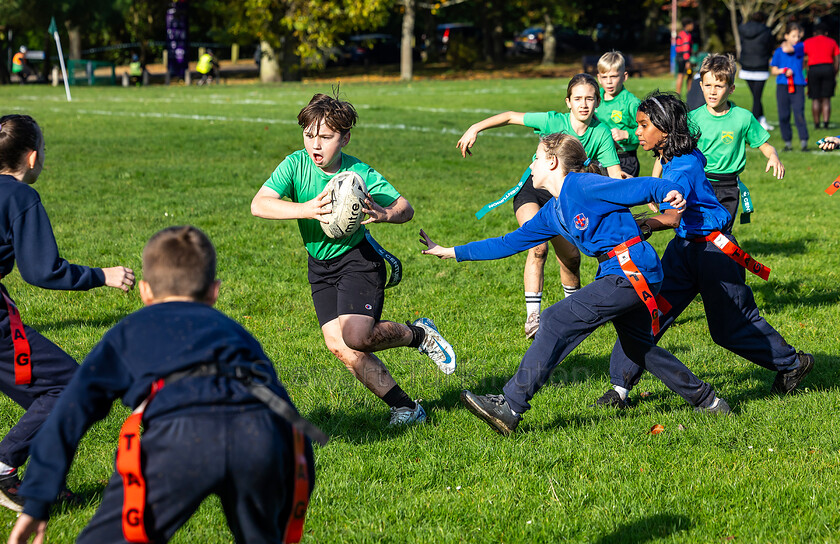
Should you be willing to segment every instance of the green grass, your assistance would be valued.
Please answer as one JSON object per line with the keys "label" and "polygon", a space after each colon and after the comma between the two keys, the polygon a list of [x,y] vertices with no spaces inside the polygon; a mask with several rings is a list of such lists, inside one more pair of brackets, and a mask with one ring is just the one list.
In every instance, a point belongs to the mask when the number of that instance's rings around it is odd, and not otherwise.
{"label": "green grass", "polygon": [[[330,92],[328,83],[198,88],[74,88],[74,102],[66,103],[61,88],[0,86],[1,111],[31,113],[43,126],[47,144],[46,169],[36,186],[49,213],[63,256],[73,262],[102,266],[123,264],[139,270],[142,245],[153,232],[172,224],[192,223],[207,231],[216,244],[223,287],[218,307],[246,326],[262,342],[301,411],[332,436],[329,446],[316,449],[318,478],[303,542],[835,542],[840,528],[840,437],[835,420],[840,406],[837,329],[840,275],[839,198],[822,192],[840,172],[840,152],[783,153],[788,174],[781,182],[765,174],[762,154],[750,149],[744,180],[751,189],[757,211],[752,224],[735,226],[742,247],[773,270],[769,282],[748,278],[764,315],[795,347],[814,353],[818,362],[801,393],[782,399],[767,393],[774,375],[712,344],[699,300],[691,305],[662,342],[732,404],[735,418],[703,418],[653,378],[646,377],[636,391],[651,394],[623,414],[586,408],[609,386],[608,361],[615,334],[608,326],[591,335],[557,370],[514,436],[503,439],[463,409],[457,400],[461,388],[495,394],[513,373],[529,343],[523,338],[522,255],[497,262],[459,264],[421,256],[416,233],[421,227],[446,246],[504,233],[517,226],[508,205],[477,222],[472,213],[515,183],[535,149],[536,139],[523,127],[508,127],[482,134],[469,160],[459,156],[454,144],[468,125],[495,112],[562,110],[566,80],[538,79],[341,85],[342,96],[357,105],[361,120],[346,151],[375,166],[410,200],[417,213],[409,225],[374,225],[377,240],[402,259],[406,272],[402,285],[388,292],[384,318],[398,321],[431,316],[458,351],[459,371],[445,378],[417,351],[396,348],[379,354],[410,395],[423,398],[430,423],[413,429],[387,429],[387,407],[354,381],[324,345],[310,301],[304,251],[294,222],[269,222],[250,216],[249,200],[285,155],[303,146],[294,116],[315,92]],[[45,291],[23,284],[16,272],[4,281],[18,302],[25,320],[81,361],[108,327],[141,306],[138,294],[101,289],[85,293]],[[93,514],[112,468],[118,428],[128,411],[120,405],[84,438],[68,483],[88,501],[86,507],[57,509],[49,526],[52,542],[70,542]],[[176,536],[175,543],[231,541],[219,504],[211,498]],[[557,264],[548,263],[544,300],[549,304],[561,298]],[[7,432],[23,411],[0,396],[0,433]],[[627,85],[637,95],[673,85],[669,79],[641,79]],[[776,125],[773,85],[764,93],[768,119]],[[592,280],[597,263],[585,258],[582,278]],[[733,98],[747,108],[751,103],[743,84]],[[661,233],[652,240],[661,252],[671,236]],[[9,528],[15,515],[3,510],[0,525]],[[661,435],[647,433],[658,422],[667,428]],[[781,148],[778,129],[770,142]]]}

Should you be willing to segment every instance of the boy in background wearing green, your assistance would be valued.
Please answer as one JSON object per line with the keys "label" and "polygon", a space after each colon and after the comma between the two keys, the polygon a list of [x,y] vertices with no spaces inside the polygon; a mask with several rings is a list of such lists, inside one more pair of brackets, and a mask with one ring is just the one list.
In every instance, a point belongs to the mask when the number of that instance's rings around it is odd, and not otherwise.
{"label": "boy in background wearing green", "polygon": [[597,119],[609,129],[617,149],[621,170],[632,176],[639,176],[640,166],[637,156],[639,141],[635,134],[636,124],[636,114],[640,100],[623,86],[628,76],[625,66],[625,59],[619,51],[611,51],[601,56],[597,64],[598,74],[598,80],[601,86],[600,94],[601,100],[595,112]]}
{"label": "boy in background wearing green", "polygon": [[[750,111],[734,105],[728,99],[734,89],[734,79],[737,68],[732,55],[712,54],[705,58],[700,68],[702,89],[706,104],[689,113],[689,120],[698,126],[701,132],[698,147],[707,160],[705,171],[718,199],[730,213],[731,219],[723,231],[731,233],[740,200],[743,204],[741,223],[747,223],[753,208],[748,189],[740,181],[739,176],[746,166],[746,144],[759,149],[767,159],[765,172],[772,171],[777,180],[784,177],[785,169],[775,149],[768,141],[770,136]],[[661,174],[661,167],[657,162],[654,166],[654,176]]]}

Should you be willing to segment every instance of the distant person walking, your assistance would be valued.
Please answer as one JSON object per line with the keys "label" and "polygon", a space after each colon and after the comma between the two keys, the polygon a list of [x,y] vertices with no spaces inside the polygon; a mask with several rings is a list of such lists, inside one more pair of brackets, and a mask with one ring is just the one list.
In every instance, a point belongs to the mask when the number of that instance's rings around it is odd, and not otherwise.
{"label": "distant person walking", "polygon": [[752,114],[759,122],[764,129],[769,131],[775,128],[768,123],[765,117],[762,102],[762,95],[765,84],[770,75],[769,68],[769,62],[775,47],[775,41],[770,30],[766,25],[767,15],[763,12],[759,11],[752,14],[749,21],[741,24],[738,28],[740,36],[741,50],[739,61],[741,66],[740,73],[740,78],[745,80],[753,98]]}
{"label": "distant person walking", "polygon": [[804,56],[804,47],[800,40],[803,34],[803,28],[798,23],[789,23],[786,28],[783,42],[774,52],[771,62],[771,73],[776,76],[776,94],[780,128],[782,139],[785,143],[784,151],[791,151],[793,138],[790,120],[792,112],[800,141],[800,149],[806,151],[809,137],[807,124],[804,111],[805,103],[805,88],[806,82],[803,70]]}
{"label": "distant person walking", "polygon": [[823,128],[828,128],[831,112],[831,99],[835,93],[836,79],[840,64],[840,49],[837,42],[828,36],[828,27],[824,22],[817,25],[814,36],[804,41],[804,51],[807,58],[808,74],[807,86],[808,90],[808,96],[812,101],[812,111],[815,129],[819,129],[821,120]]}
{"label": "distant person walking", "polygon": [[26,84],[29,76],[34,74],[26,58],[27,48],[26,46],[21,46],[18,53],[13,56],[12,63],[12,74],[17,75],[19,78],[21,84]]}
{"label": "distant person walking", "polygon": [[692,69],[691,58],[694,41],[692,34],[694,30],[695,25],[693,20],[686,17],[681,20],[683,28],[676,38],[676,65],[677,69],[676,88],[677,94],[682,94],[683,79],[687,80],[686,87],[686,91],[690,90],[692,83]]}
{"label": "distant person walking", "polygon": [[197,64],[196,69],[202,76],[197,85],[202,85],[211,83],[215,80],[217,84],[220,80],[219,69],[219,63],[212,50],[208,48],[205,53],[201,55]]}

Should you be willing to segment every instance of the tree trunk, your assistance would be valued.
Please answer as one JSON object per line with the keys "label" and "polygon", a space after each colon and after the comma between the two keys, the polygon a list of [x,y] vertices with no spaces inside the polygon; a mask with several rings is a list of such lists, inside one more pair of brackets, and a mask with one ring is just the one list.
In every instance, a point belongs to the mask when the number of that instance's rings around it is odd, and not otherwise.
{"label": "tree trunk", "polygon": [[67,23],[68,41],[68,58],[72,60],[81,60],[81,51],[82,47],[81,40],[81,33],[79,27],[75,26],[70,27],[70,23]]}
{"label": "tree trunk", "polygon": [[556,58],[556,43],[554,27],[552,19],[548,12],[543,14],[544,29],[543,38],[543,54],[542,65],[551,65],[555,64]]}
{"label": "tree trunk", "polygon": [[280,60],[281,72],[282,81],[300,81],[301,77],[300,68],[301,60],[296,51],[297,47],[297,41],[290,35],[283,37],[282,46],[282,52]]}
{"label": "tree trunk", "polygon": [[708,24],[708,17],[707,8],[705,0],[697,0],[698,21],[700,50],[708,50],[709,39],[707,26]]}
{"label": "tree trunk", "polygon": [[414,36],[415,16],[415,0],[404,0],[405,11],[403,19],[401,43],[400,72],[400,79],[404,81],[411,81],[413,77],[413,49],[412,44]]}
{"label": "tree trunk", "polygon": [[737,15],[737,11],[736,4],[734,0],[727,0],[726,5],[729,10],[730,14],[730,21],[736,48],[736,58],[740,58],[741,52],[740,34],[738,28]]}
{"label": "tree trunk", "polygon": [[264,83],[269,83],[282,81],[278,59],[274,49],[267,41],[260,41],[261,52],[260,71],[260,80]]}

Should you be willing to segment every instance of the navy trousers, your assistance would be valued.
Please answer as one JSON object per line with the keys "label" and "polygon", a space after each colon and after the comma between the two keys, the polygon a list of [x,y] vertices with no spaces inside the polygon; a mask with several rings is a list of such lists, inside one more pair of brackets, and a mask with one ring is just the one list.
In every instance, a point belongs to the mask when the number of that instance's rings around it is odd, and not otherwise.
{"label": "navy trousers", "polygon": [[[141,434],[141,464],[147,487],[146,514],[146,528],[149,538],[157,543],[166,542],[191,516],[205,498],[212,494],[218,494],[235,543],[282,543],[293,502],[294,478],[294,458],[290,428],[265,406],[242,411],[230,409],[210,414],[192,414],[153,419]],[[78,543],[105,544],[125,542],[122,530],[123,485],[120,475],[115,471],[105,489],[99,509],[77,539]],[[310,454],[310,486],[315,482]]]}
{"label": "navy trousers", "polygon": [[805,86],[801,85],[795,85],[795,94],[788,94],[787,85],[776,85],[777,104],[779,117],[779,126],[783,142],[792,142],[792,132],[790,120],[791,113],[793,113],[795,123],[800,140],[808,141],[809,137],[808,128],[805,116]]}
{"label": "navy trousers", "polygon": [[[710,385],[700,380],[673,355],[655,344],[647,309],[625,276],[609,275],[593,281],[574,294],[547,308],[541,315],[540,328],[532,344],[525,354],[516,373],[504,386],[504,395],[511,408],[518,413],[523,413],[530,408],[529,402],[550,376],[555,367],[584,339],[604,323],[612,322],[618,335],[618,342],[631,360],[652,373],[668,387],[682,396],[693,406],[707,406],[715,399],[715,393]],[[655,294],[658,290],[659,284],[649,285]]]}
{"label": "navy trousers", "polygon": [[[661,318],[660,332],[656,337],[656,342],[699,293],[702,298],[710,333],[714,342],[724,348],[771,371],[786,371],[799,365],[795,349],[760,315],[752,291],[745,282],[746,270],[710,242],[692,242],[675,236],[661,258],[665,276],[659,295],[671,305],[670,311]],[[634,363],[620,344],[615,344],[610,363],[611,384],[629,389],[638,383],[644,369]],[[729,239],[736,243],[735,236],[728,234]],[[692,390],[678,391],[682,396]]]}
{"label": "navy trousers", "polygon": [[4,304],[0,298],[0,391],[27,411],[0,442],[0,461],[10,466],[21,467],[27,459],[31,441],[46,419],[61,393],[74,374],[78,366],[77,362],[60,348],[30,327],[24,326],[26,335],[31,347],[32,384],[16,386],[14,370],[14,351],[8,313]]}

